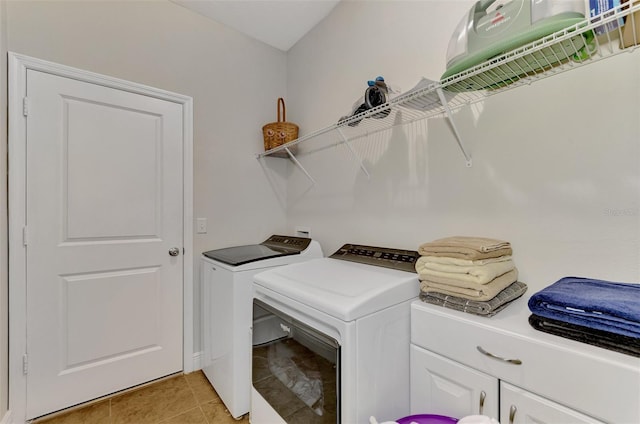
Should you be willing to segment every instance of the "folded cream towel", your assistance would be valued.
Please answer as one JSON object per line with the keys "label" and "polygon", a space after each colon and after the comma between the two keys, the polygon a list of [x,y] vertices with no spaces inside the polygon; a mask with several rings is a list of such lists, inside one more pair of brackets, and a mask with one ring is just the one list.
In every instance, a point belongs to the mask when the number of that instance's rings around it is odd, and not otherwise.
{"label": "folded cream towel", "polygon": [[420,279],[433,281],[438,278],[446,278],[459,280],[465,282],[480,284],[487,284],[497,277],[515,268],[514,262],[510,260],[474,266],[462,266],[436,263],[430,262],[424,257],[420,257],[416,262],[415,267]]}
{"label": "folded cream towel", "polygon": [[510,243],[505,241],[494,239],[478,237],[455,236],[436,240],[420,245],[418,251],[422,256],[445,256],[457,258],[475,260],[480,259],[493,258],[512,254],[512,249]]}
{"label": "folded cream towel", "polygon": [[465,259],[443,256],[422,256],[426,262],[430,263],[445,264],[455,265],[462,266],[470,266],[485,265],[490,263],[501,262],[512,260],[512,255],[507,255],[498,257],[474,260]]}
{"label": "folded cream towel", "polygon": [[518,271],[516,267],[510,271],[504,274],[497,277],[488,284],[479,284],[471,282],[465,281],[460,280],[454,277],[450,278],[442,277],[432,277],[428,279],[419,278],[420,280],[424,280],[432,283],[436,283],[449,286],[454,286],[462,288],[470,288],[478,290],[481,290],[483,286],[493,283],[497,281],[503,282],[505,279],[509,279],[513,278],[517,279],[518,275]]}
{"label": "folded cream towel", "polygon": [[498,277],[489,283],[485,284],[461,283],[453,279],[449,281],[455,284],[450,284],[440,281],[438,282],[426,280],[420,280],[420,290],[425,293],[434,292],[455,296],[462,297],[478,301],[490,300],[507,287],[516,281],[518,277],[517,269],[514,269]]}

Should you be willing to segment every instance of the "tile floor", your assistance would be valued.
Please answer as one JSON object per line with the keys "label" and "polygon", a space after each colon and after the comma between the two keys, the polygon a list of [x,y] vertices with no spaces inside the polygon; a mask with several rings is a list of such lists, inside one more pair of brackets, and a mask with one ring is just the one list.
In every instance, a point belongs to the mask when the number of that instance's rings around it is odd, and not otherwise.
{"label": "tile floor", "polygon": [[83,407],[75,408],[69,411],[38,419],[33,423],[42,424],[226,424],[242,424],[249,423],[248,415],[239,420],[234,420],[202,372],[198,371],[186,375],[182,374],[166,378],[155,383],[101,400]]}

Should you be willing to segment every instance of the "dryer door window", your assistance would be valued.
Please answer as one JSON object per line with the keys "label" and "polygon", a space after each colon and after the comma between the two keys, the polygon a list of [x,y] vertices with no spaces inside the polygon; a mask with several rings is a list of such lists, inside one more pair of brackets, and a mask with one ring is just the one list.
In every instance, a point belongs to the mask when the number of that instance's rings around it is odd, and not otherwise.
{"label": "dryer door window", "polygon": [[306,325],[254,298],[253,345],[253,356],[252,375],[253,387],[286,423],[338,423],[340,414],[339,400],[340,346],[334,339]]}

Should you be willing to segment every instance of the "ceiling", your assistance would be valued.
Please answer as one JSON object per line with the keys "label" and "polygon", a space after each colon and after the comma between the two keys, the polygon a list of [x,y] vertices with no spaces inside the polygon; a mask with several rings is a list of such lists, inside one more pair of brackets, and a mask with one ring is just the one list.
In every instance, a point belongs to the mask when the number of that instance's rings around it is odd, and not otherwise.
{"label": "ceiling", "polygon": [[169,0],[207,17],[281,50],[286,52],[303,36],[326,16],[330,13],[340,0]]}

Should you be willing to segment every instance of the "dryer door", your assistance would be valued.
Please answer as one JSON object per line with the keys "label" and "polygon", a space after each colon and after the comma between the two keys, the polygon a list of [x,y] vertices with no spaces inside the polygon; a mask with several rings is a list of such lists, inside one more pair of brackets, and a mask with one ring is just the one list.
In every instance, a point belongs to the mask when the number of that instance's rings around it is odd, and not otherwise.
{"label": "dryer door", "polygon": [[336,340],[281,312],[259,300],[254,299],[252,387],[252,396],[260,396],[259,402],[252,401],[252,417],[256,419],[253,409],[254,404],[266,403],[274,413],[286,423],[338,423],[340,415],[340,346]]}

